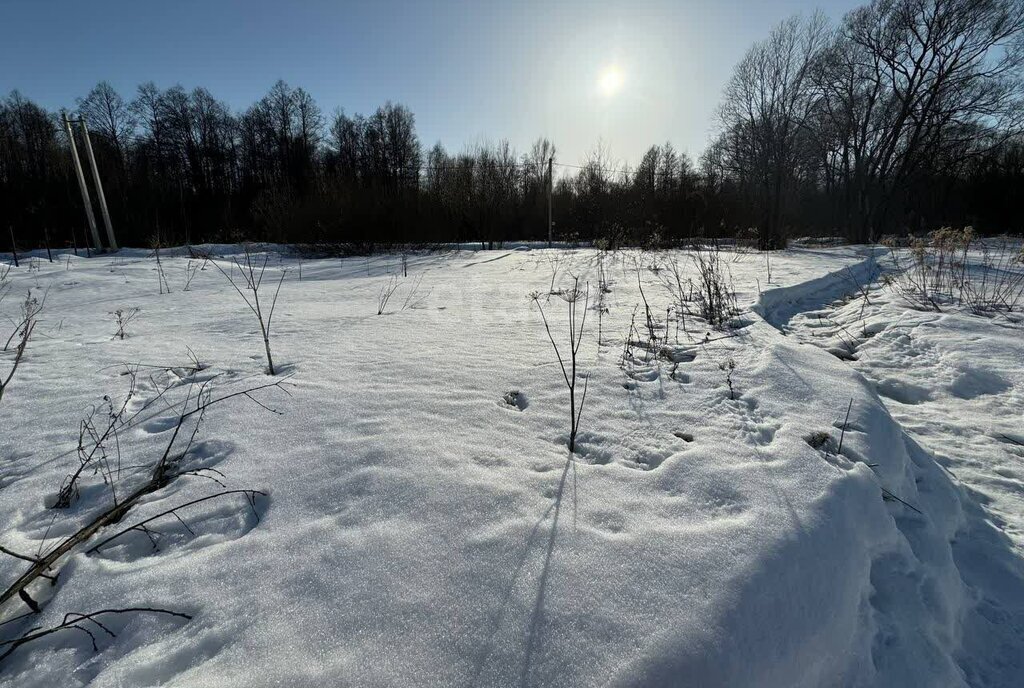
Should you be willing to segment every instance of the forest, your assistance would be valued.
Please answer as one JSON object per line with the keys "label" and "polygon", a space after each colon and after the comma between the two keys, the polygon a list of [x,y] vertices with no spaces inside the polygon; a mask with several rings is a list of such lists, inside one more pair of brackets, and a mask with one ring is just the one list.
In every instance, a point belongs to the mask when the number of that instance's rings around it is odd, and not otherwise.
{"label": "forest", "polygon": [[364,252],[389,245],[548,239],[549,194],[554,239],[652,246],[676,245],[700,238],[736,238],[771,250],[798,236],[842,237],[858,243],[952,226],[971,226],[979,233],[1021,232],[1024,215],[1013,194],[1024,185],[1023,12],[1014,0],[875,0],[832,23],[822,14],[791,17],[747,51],[722,92],[713,138],[696,160],[667,143],[652,145],[635,166],[620,164],[600,144],[582,161],[559,159],[557,142],[542,137],[522,152],[503,139],[454,152],[419,140],[413,111],[390,101],[369,114],[324,113],[308,91],[277,80],[261,100],[239,112],[202,87],[142,85],[124,95],[103,80],[64,111],[50,112],[15,90],[0,101],[0,200],[7,224],[0,245],[12,241],[19,248],[84,246],[89,238],[62,114],[81,117],[87,125],[118,241],[133,246],[248,240],[311,244]]}

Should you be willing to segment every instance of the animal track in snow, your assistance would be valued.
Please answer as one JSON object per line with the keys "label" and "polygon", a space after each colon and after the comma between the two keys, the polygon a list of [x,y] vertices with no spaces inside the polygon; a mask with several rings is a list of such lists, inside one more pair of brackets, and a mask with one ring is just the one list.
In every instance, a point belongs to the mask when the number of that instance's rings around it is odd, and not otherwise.
{"label": "animal track in snow", "polygon": [[879,395],[906,405],[915,405],[931,400],[931,392],[926,388],[904,381],[892,378],[886,378],[874,384]]}
{"label": "animal track in snow", "polygon": [[635,451],[629,459],[622,461],[624,465],[629,468],[645,471],[655,470],[672,454],[669,452],[642,448]]}
{"label": "animal track in snow", "polygon": [[682,373],[674,370],[670,375],[670,379],[682,384],[688,384],[693,381],[691,377],[688,373]]}
{"label": "animal track in snow", "polygon": [[470,460],[474,463],[482,467],[490,469],[503,467],[509,465],[509,461],[503,457],[494,455],[485,455],[487,456],[473,455]]}
{"label": "animal track in snow", "polygon": [[694,361],[697,356],[697,352],[691,346],[675,346],[665,345],[659,350],[658,355],[661,358],[672,363],[689,363]]}
{"label": "animal track in snow", "polygon": [[999,374],[986,370],[969,367],[961,367],[953,381],[948,387],[951,394],[958,398],[966,400],[974,399],[983,396],[999,394],[1007,391],[1012,388],[1011,383]]}
{"label": "animal track in snow", "polygon": [[616,511],[606,510],[599,510],[588,515],[587,520],[596,529],[611,534],[617,534],[625,530],[626,524],[626,520],[622,513]]}
{"label": "animal track in snow", "polygon": [[575,455],[579,462],[594,465],[605,465],[611,463],[613,459],[612,453],[604,448],[599,444],[590,444],[577,439]]}
{"label": "animal track in snow", "polygon": [[631,379],[638,382],[652,382],[658,379],[660,372],[657,366],[641,366],[636,367],[630,367],[624,373]]}
{"label": "animal track in snow", "polygon": [[210,468],[222,462],[234,449],[235,445],[231,442],[213,439],[196,442],[189,451],[175,462],[175,469],[179,472]]}
{"label": "animal track in snow", "polygon": [[721,402],[736,418],[735,426],[747,441],[758,446],[767,446],[773,441],[780,424],[767,418],[759,409],[756,400],[742,396],[736,399],[723,398]]}
{"label": "animal track in snow", "polygon": [[502,395],[502,400],[499,404],[502,408],[511,409],[515,409],[521,411],[525,410],[530,405],[524,393],[518,390],[511,390]]}
{"label": "animal track in snow", "polygon": [[717,482],[704,486],[693,496],[702,512],[718,518],[735,517],[744,513],[749,509],[748,499],[738,490],[723,483]]}

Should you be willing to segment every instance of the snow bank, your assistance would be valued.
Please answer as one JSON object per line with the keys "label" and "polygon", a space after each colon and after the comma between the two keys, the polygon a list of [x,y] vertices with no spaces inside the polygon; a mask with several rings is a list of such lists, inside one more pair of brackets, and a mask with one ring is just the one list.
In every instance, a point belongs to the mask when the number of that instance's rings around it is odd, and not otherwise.
{"label": "snow bank", "polygon": [[[885,251],[879,247],[860,247],[857,252],[863,258],[858,262],[807,280],[796,285],[770,288],[762,292],[753,310],[768,322],[781,330],[795,314],[819,308],[843,296],[856,292],[861,286],[868,285],[879,277],[878,259]],[[803,251],[807,253],[828,254],[825,250],[795,249],[791,252]]]}
{"label": "snow bank", "polygon": [[[1020,428],[1024,383],[1020,314],[1011,312],[985,318],[951,306],[940,313],[918,311],[894,291],[876,284],[865,297],[836,302],[819,310],[800,314],[789,323],[791,333],[845,359],[877,393],[906,435],[904,439],[923,499],[934,498],[926,488],[952,478],[957,488],[960,510],[921,509],[931,516],[949,515],[939,526],[949,537],[952,557],[964,586],[961,602],[961,643],[953,654],[970,685],[1000,686],[1017,685],[1024,672],[1024,477]],[[967,257],[974,265],[986,257],[974,251]],[[924,468],[937,475],[925,482],[919,475]],[[944,468],[936,472],[931,456]],[[945,547],[936,551],[946,560]]]}

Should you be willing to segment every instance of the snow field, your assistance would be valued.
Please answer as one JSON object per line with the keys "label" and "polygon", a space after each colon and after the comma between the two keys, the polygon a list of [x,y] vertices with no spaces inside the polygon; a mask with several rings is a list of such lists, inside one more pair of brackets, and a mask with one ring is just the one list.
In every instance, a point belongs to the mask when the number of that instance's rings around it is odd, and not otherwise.
{"label": "snow field", "polygon": [[[676,342],[659,271],[673,258],[692,276],[687,254],[617,252],[604,260],[610,287],[597,343],[597,252],[530,250],[414,254],[384,315],[377,316],[380,289],[401,272],[398,256],[301,261],[273,253],[267,280],[287,267],[271,342],[286,388],[257,393],[274,414],[243,398],[210,408],[187,462],[222,472],[228,487],[266,491],[253,505],[227,497],[181,513],[194,535],[172,518],[154,523],[160,548],[139,532],[97,555],[77,551],[62,561],[58,585],[38,584],[31,591],[44,606],[41,616],[0,627],[6,637],[60,622],[66,612],[150,605],[190,613],[192,621],[124,614],[94,652],[87,636],[65,632],[20,648],[0,664],[0,680],[16,686],[80,685],[625,686],[1011,685],[1015,600],[1020,601],[1019,547],[993,531],[966,489],[933,459],[921,428],[954,425],[947,403],[991,404],[974,412],[1019,416],[1019,337],[989,349],[990,331],[972,355],[962,345],[978,326],[934,330],[973,363],[940,382],[936,368],[863,352],[898,340],[899,322],[878,297],[855,361],[839,360],[802,329],[847,290],[848,275],[870,275],[879,257],[864,248],[793,249],[771,258],[772,285],[759,254],[727,256],[743,312],[731,338],[693,327]],[[163,449],[178,413],[153,397],[171,380],[167,403],[180,402],[198,378],[224,393],[267,382],[257,322],[224,278],[209,265],[182,291],[188,257],[162,257],[172,294],[158,294],[155,265],[146,252],[125,250],[119,256],[39,262],[13,271],[13,294],[49,290],[40,328],[0,410],[0,544],[21,552],[46,551],[110,501],[109,487],[91,473],[71,510],[46,508],[76,460],[79,421],[103,396],[124,394],[123,362],[153,365],[153,381],[141,374],[133,409],[146,408],[119,436],[124,465],[151,465]],[[540,294],[559,345],[566,341],[565,303],[547,291],[566,286],[570,273],[590,282],[592,299],[579,363],[589,378],[576,458],[568,456],[568,393],[530,293]],[[668,331],[668,359],[620,365],[631,314],[640,300],[636,264],[660,332]],[[186,475],[146,499],[126,516],[125,526],[218,489],[208,480]],[[913,417],[890,403],[899,386],[927,390],[934,415]],[[977,481],[1013,464],[1000,455],[992,429],[981,442],[992,451],[976,460]],[[141,307],[124,340],[114,339],[113,309]],[[0,580],[13,581],[27,564],[0,556]],[[992,506],[1013,533],[1013,501]],[[209,368],[189,372],[188,348]],[[830,439],[818,450],[806,438],[824,431]],[[734,361],[731,394],[723,364]],[[26,611],[15,603],[0,621]]]}

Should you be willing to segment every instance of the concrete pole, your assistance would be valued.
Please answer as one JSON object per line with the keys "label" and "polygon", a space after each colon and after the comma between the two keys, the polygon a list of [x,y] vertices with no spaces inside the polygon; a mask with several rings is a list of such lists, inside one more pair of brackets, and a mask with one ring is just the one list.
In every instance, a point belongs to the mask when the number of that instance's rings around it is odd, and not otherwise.
{"label": "concrete pole", "polygon": [[91,169],[104,222],[109,245],[111,250],[118,251],[118,247],[115,237],[102,185],[94,155],[86,123],[83,119],[80,120],[88,158],[90,163]]}
{"label": "concrete pole", "polygon": [[19,267],[19,264],[16,245],[13,230],[13,225],[9,225],[9,231],[11,242],[11,248],[15,267]]}
{"label": "concrete pole", "polygon": [[548,248],[552,247],[553,232],[552,231],[552,204],[553,176],[552,172],[553,166],[553,157],[549,157],[548,166],[548,187],[547,191],[548,211]]}
{"label": "concrete pole", "polygon": [[79,185],[92,238],[97,251],[102,251],[102,246],[99,236],[88,190],[86,184],[72,129],[66,114],[62,115],[65,129],[69,139],[70,147],[77,178]]}

